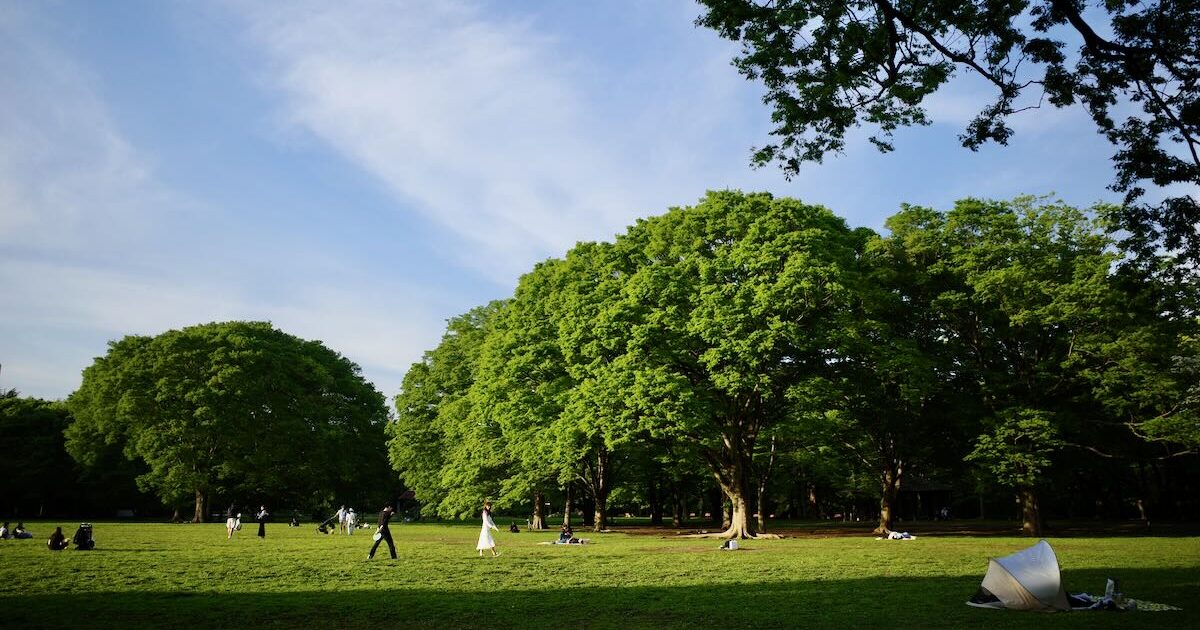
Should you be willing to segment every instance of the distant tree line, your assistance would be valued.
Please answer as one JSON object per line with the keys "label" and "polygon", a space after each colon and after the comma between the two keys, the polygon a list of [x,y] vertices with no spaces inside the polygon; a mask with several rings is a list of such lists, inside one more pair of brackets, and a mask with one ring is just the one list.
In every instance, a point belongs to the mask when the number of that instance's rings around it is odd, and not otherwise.
{"label": "distant tree line", "polygon": [[[567,515],[584,508],[586,524],[605,529],[614,506],[685,526],[694,513],[709,512],[725,522],[722,536],[753,536],[768,529],[767,517],[824,518],[853,512],[878,517],[878,531],[891,529],[901,516],[929,516],[941,506],[963,514],[1021,518],[1024,532],[1040,534],[1046,512],[1055,517],[1195,517],[1200,439],[1200,341],[1195,280],[1158,270],[1178,263],[1162,253],[1150,264],[1140,250],[1136,265],[1108,234],[1106,206],[1081,210],[1043,199],[962,200],[949,212],[907,205],[887,222],[887,235],[851,228],[827,209],[769,195],[711,192],[698,204],[639,221],[610,243],[582,243],[524,274],[512,296],[450,319],[441,343],[407,371],[387,433],[390,462],[431,515],[459,518],[477,511],[481,497],[493,497],[512,510],[528,509],[535,526],[545,525],[547,504]],[[925,489],[928,504],[914,507],[908,489]]]}

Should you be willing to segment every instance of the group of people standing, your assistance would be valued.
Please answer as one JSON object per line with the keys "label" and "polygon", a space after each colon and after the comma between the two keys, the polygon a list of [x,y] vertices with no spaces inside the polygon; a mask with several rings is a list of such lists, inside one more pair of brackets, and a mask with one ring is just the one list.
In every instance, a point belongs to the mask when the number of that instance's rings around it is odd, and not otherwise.
{"label": "group of people standing", "polygon": [[338,533],[353,534],[354,529],[359,525],[359,517],[353,508],[348,508],[343,504],[336,514],[338,521]]}

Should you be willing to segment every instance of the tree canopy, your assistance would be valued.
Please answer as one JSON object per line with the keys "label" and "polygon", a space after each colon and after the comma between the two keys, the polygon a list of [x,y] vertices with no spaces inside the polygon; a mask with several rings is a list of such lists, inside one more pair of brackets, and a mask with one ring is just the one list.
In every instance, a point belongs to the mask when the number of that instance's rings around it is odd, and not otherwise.
{"label": "tree canopy", "polygon": [[[959,137],[963,145],[973,150],[988,142],[1007,143],[1013,133],[1009,118],[1047,104],[1060,108],[1082,103],[1102,134],[1115,146],[1113,189],[1126,194],[1126,205],[1112,208],[1131,250],[1145,258],[1157,245],[1179,251],[1192,262],[1200,261],[1200,205],[1194,187],[1200,184],[1200,5],[1190,0],[848,0],[700,0],[707,10],[696,22],[743,46],[733,64],[748,78],[766,86],[765,102],[772,107],[773,141],[756,150],[752,161],[759,165],[775,163],[792,175],[803,165],[844,149],[847,131],[867,124],[875,129],[869,140],[882,151],[890,151],[897,128],[931,123],[924,101],[960,74],[978,76],[991,87],[995,99],[978,113]],[[1138,203],[1148,185],[1164,188],[1183,183],[1185,192],[1153,204]]]}
{"label": "tree canopy", "polygon": [[149,470],[137,479],[142,489],[156,492],[166,505],[175,505],[194,500],[194,521],[207,520],[209,498],[218,495],[243,502],[321,506],[337,495],[377,486],[386,474],[383,431],[388,416],[383,397],[362,378],[356,365],[317,341],[304,341],[262,322],[226,322],[193,326],[151,337],[132,336],[110,343],[109,352],[84,370],[82,385],[66,401],[75,421],[66,429],[68,451],[84,465],[94,465],[106,444],[119,444],[128,458],[144,461]]}

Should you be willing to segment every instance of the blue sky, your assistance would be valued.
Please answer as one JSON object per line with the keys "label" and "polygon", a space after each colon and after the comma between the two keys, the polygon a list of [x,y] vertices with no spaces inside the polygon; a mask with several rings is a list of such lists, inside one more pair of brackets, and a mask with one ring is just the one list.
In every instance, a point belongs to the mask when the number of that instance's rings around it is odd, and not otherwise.
{"label": "blue sky", "polygon": [[296,336],[320,341],[355,361],[384,395],[394,397],[407,367],[438,342],[447,318],[510,293],[521,273],[583,240],[609,240],[637,218],[695,202],[708,189],[764,190],[825,205],[856,225],[878,229],[902,202],[948,208],[957,198],[1052,194],[1078,206],[1118,199],[1108,190],[1111,151],[1081,110],[1043,110],[1017,118],[1012,144],[971,153],[955,138],[988,95],[983,86],[966,78],[928,103],[935,125],[898,133],[895,153],[879,154],[862,141],[788,181],[776,169],[751,169],[750,148],[765,141],[770,119],[758,89],[728,64],[737,47],[692,24],[701,9],[688,0],[619,0],[600,3],[496,0],[291,2],[114,0],[106,2],[0,0],[0,388],[52,399],[66,397],[110,340],[212,321],[263,319]]}

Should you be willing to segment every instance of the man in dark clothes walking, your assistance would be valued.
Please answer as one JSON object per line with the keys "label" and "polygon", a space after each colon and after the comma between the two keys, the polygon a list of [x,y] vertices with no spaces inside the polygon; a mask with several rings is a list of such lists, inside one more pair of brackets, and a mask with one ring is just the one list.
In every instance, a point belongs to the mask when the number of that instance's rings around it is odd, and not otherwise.
{"label": "man in dark clothes walking", "polygon": [[397,558],[396,551],[389,527],[389,521],[394,512],[392,506],[387,506],[380,512],[377,533],[378,536],[375,541],[367,558],[372,559],[381,542],[386,541],[388,545],[392,560]]}

